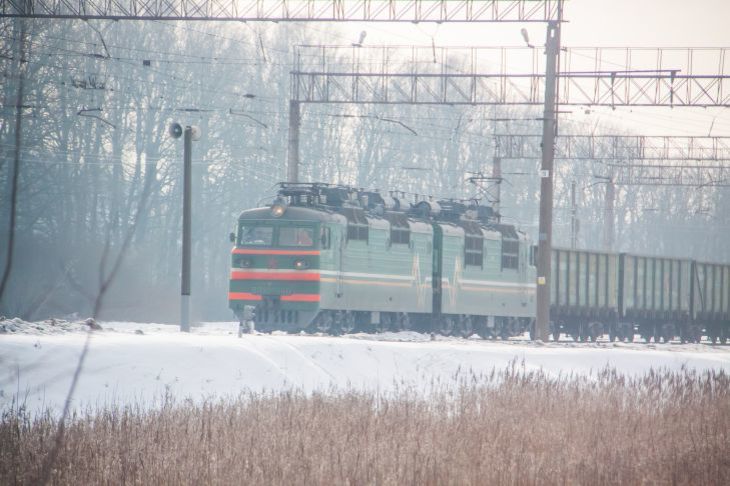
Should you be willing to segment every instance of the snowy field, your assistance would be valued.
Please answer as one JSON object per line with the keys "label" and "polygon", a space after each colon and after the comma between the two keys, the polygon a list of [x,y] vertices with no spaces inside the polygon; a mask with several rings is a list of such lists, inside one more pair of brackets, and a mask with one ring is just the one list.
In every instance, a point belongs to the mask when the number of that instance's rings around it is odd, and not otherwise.
{"label": "snowy field", "polygon": [[[568,341],[542,344],[518,338],[507,342],[437,337],[434,341],[427,335],[409,332],[376,335],[358,334],[341,337],[275,334],[237,335],[237,323],[207,323],[195,328],[191,334],[179,333],[177,326],[124,322],[101,322],[102,329],[92,332],[90,348],[73,401],[75,407],[92,407],[131,403],[153,405],[169,394],[180,400],[189,398],[195,400],[235,395],[247,391],[277,391],[285,389],[298,389],[306,391],[351,388],[385,393],[405,388],[427,391],[452,386],[458,381],[506,367],[513,362],[528,369],[541,368],[553,376],[585,375],[609,365],[626,374],[642,374],[652,368],[730,370],[730,347],[705,344],[668,345],[611,343],[579,344]],[[15,399],[36,411],[49,407],[59,410],[65,397],[86,338],[88,326],[81,322],[29,323],[11,320],[0,322],[0,409],[8,407]]]}

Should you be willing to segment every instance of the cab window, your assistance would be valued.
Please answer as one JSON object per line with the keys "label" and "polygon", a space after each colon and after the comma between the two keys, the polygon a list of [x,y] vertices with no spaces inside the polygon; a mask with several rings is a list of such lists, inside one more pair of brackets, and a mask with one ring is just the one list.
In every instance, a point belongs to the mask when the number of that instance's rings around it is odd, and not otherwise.
{"label": "cab window", "polygon": [[280,246],[312,247],[314,244],[314,233],[313,228],[293,227],[279,227],[279,239],[278,241]]}
{"label": "cab window", "polygon": [[273,241],[273,226],[259,226],[241,225],[239,233],[239,246],[271,246]]}
{"label": "cab window", "polygon": [[519,251],[520,249],[519,240],[508,239],[503,237],[502,244],[502,269],[517,269],[519,265]]}

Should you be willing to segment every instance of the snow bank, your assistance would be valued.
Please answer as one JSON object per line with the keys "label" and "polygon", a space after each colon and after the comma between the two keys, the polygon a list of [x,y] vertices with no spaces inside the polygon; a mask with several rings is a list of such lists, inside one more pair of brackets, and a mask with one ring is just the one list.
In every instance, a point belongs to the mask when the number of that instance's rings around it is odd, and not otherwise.
{"label": "snow bank", "polygon": [[376,335],[358,334],[341,337],[274,334],[237,336],[237,323],[207,323],[186,334],[180,333],[176,325],[104,322],[101,329],[90,333],[85,322],[28,323],[1,321],[10,330],[0,334],[0,409],[15,401],[23,402],[33,410],[61,407],[86,338],[90,334],[90,347],[74,399],[74,406],[100,406],[135,402],[150,404],[170,393],[179,399],[199,399],[236,395],[244,391],[275,391],[285,389],[298,389],[306,391],[349,388],[386,392],[405,387],[427,391],[435,387],[443,387],[469,376],[489,373],[495,368],[502,369],[517,359],[527,370],[540,368],[554,376],[585,375],[608,366],[626,374],[642,374],[652,368],[678,369],[682,368],[730,370],[730,347],[703,345],[661,345],[602,343],[534,343],[519,339],[503,342],[437,337],[410,332]]}
{"label": "snow bank", "polygon": [[69,321],[62,319],[49,319],[44,321],[34,322],[28,322],[18,318],[11,319],[0,319],[0,334],[31,334],[36,335],[59,334],[73,332],[85,332],[89,330],[99,330],[102,328],[91,318],[79,321]]}

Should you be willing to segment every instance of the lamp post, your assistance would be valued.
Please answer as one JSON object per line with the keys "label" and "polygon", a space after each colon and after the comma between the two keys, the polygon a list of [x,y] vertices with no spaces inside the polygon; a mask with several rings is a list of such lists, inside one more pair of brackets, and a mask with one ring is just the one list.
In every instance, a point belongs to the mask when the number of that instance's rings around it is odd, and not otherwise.
{"label": "lamp post", "polygon": [[182,134],[184,142],[183,210],[182,258],[181,307],[180,331],[185,332],[190,332],[190,294],[191,242],[191,200],[192,178],[191,174],[192,164],[192,141],[200,140],[201,132],[197,126],[187,126],[183,128],[178,122],[170,125],[170,135],[174,138],[179,138]]}

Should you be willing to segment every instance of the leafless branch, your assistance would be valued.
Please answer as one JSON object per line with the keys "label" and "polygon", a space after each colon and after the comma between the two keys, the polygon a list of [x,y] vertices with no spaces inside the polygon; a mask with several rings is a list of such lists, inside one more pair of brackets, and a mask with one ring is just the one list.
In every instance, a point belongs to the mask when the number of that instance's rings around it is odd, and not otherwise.
{"label": "leafless branch", "polygon": [[[92,319],[96,320],[101,310],[105,294],[114,280],[125,257],[136,230],[141,212],[145,210],[152,186],[148,186],[140,198],[136,214],[131,225],[127,231],[121,247],[110,272],[105,276],[106,261],[110,247],[110,237],[108,233],[100,264],[100,286],[94,304]],[[51,472],[64,441],[66,420],[77,385],[90,347],[93,330],[89,328],[72,380],[69,390],[65,399],[64,405],[54,440],[54,445],[44,463],[41,473],[39,484],[48,484],[51,478]]]}

